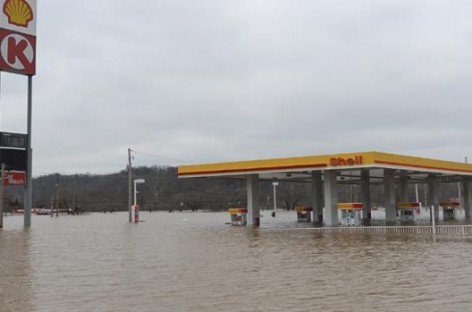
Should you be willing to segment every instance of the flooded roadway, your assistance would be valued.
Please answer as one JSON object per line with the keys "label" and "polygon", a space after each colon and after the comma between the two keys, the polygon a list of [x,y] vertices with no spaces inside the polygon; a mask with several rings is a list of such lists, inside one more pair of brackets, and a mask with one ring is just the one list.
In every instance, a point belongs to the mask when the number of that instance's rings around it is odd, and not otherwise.
{"label": "flooded roadway", "polygon": [[5,228],[0,231],[0,311],[40,312],[87,311],[245,311],[472,311],[472,239],[459,237],[440,238],[380,235],[324,234],[301,230],[286,231],[282,228],[296,225],[294,213],[280,212],[272,219],[269,212],[263,212],[262,230],[228,226],[228,213],[141,213],[141,224],[129,224],[127,212],[108,214],[93,214],[78,216],[33,216],[31,229],[23,230],[23,216],[8,217],[4,219]]}

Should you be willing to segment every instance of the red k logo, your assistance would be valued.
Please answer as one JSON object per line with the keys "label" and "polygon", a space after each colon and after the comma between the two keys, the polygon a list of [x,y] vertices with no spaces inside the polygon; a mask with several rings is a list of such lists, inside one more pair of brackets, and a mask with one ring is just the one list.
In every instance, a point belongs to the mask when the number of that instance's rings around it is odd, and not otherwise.
{"label": "red k logo", "polygon": [[26,38],[17,34],[13,34],[8,36],[2,41],[1,46],[2,55],[7,55],[6,62],[13,68],[18,70],[22,70],[31,65],[34,57],[33,50],[31,45]]}
{"label": "red k logo", "polygon": [[12,33],[3,33],[0,29],[0,48],[1,56],[0,65],[8,67],[10,71],[25,74],[35,74],[35,38],[24,34]]}

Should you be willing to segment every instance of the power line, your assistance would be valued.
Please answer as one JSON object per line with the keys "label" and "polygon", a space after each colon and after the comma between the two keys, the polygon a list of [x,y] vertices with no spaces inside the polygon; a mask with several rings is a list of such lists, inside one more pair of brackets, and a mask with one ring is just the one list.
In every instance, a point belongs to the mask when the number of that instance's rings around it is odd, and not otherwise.
{"label": "power line", "polygon": [[167,157],[166,157],[159,155],[151,153],[139,151],[133,150],[131,151],[138,154],[140,154],[154,157],[156,158],[168,160],[173,162],[186,163],[191,163],[190,161],[178,159]]}

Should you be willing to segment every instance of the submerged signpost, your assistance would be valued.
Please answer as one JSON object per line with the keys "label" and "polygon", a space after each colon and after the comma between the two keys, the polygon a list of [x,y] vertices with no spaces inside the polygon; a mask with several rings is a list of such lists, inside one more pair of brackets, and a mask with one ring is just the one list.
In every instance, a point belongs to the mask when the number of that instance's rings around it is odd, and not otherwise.
{"label": "submerged signpost", "polygon": [[[24,226],[27,227],[31,226],[32,190],[32,150],[31,146],[32,136],[32,78],[36,73],[36,34],[37,4],[37,0],[0,0],[0,71],[4,71],[16,74],[25,75],[28,77],[27,99],[27,133],[25,139],[26,169],[26,181],[24,207]],[[0,160],[3,164],[3,155],[0,155]]]}

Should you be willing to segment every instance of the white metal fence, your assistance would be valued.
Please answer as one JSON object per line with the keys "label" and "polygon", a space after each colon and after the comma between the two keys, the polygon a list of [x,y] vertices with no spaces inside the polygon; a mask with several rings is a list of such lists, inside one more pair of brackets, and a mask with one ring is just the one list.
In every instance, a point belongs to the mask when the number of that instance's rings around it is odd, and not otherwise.
{"label": "white metal fence", "polygon": [[455,235],[472,236],[472,225],[438,225],[433,228],[432,226],[376,226],[354,227],[330,227],[308,228],[291,228],[285,230],[305,230],[323,233],[379,233],[386,234],[409,235]]}

